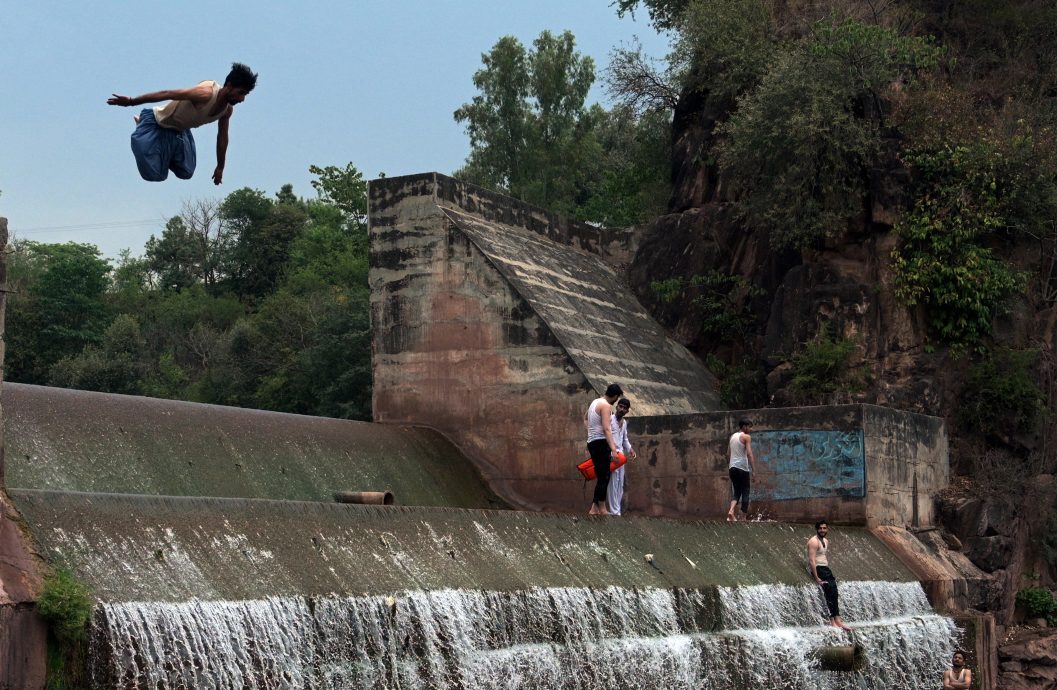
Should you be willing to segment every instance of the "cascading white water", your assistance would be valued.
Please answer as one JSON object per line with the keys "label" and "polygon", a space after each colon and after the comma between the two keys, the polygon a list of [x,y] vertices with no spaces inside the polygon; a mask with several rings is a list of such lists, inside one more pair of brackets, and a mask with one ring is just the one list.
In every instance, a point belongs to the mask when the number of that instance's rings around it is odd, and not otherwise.
{"label": "cascading white water", "polygon": [[549,588],[515,592],[461,591],[406,592],[390,597],[273,598],[261,601],[103,604],[97,618],[91,646],[93,683],[96,688],[195,688],[344,690],[352,688],[489,690],[706,688],[741,690],[752,688],[854,689],[935,688],[954,646],[954,625],[931,611],[917,583],[841,582],[842,609],[870,660],[864,672],[840,673],[818,670],[809,653],[820,646],[851,642],[847,634],[820,626],[824,620],[822,599],[815,588],[772,585],[711,590]]}

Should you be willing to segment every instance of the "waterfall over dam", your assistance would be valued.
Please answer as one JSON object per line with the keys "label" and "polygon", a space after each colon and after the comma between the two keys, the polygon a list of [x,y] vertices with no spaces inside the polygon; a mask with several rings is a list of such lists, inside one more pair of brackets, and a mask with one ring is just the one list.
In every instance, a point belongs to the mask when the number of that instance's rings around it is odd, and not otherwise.
{"label": "waterfall over dam", "polygon": [[[738,690],[744,688],[836,689],[855,688],[933,689],[954,647],[952,622],[933,613],[917,583],[845,582],[842,594],[849,617],[859,621],[855,634],[872,663],[863,672],[843,673],[819,670],[810,653],[822,645],[847,643],[847,635],[818,625],[824,611],[815,587],[755,586],[749,594],[738,589],[541,588],[515,592],[445,590],[362,597],[280,598],[236,602],[122,603],[102,606],[93,640],[93,686],[103,688],[317,688],[321,690],[411,688],[486,690],[642,688]],[[756,611],[779,612],[774,625],[738,627],[749,599]]]}
{"label": "waterfall over dam", "polygon": [[822,595],[807,577],[803,547],[811,527],[771,523],[715,523],[642,518],[608,519],[503,511],[378,507],[303,502],[161,497],[13,490],[11,494],[51,560],[77,564],[77,573],[98,595],[89,653],[92,688],[323,688],[722,688],[932,688],[956,642],[953,622],[933,612],[913,575],[868,529],[839,527],[831,550],[841,586],[842,608],[870,662],[862,672],[823,672],[811,654],[821,646],[851,643],[850,636],[827,626]]}

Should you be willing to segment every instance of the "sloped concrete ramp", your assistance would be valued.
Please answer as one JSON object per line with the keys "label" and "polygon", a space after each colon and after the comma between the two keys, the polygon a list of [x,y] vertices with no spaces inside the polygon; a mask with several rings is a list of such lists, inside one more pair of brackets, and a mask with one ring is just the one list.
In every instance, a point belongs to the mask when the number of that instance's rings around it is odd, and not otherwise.
{"label": "sloped concrete ramp", "polygon": [[7,383],[3,385],[6,450],[6,487],[79,492],[251,498],[300,501],[332,501],[335,491],[391,490],[400,504],[477,508],[506,507],[490,492],[464,455],[436,431],[408,426],[384,425],[167,400]]}
{"label": "sloped concrete ramp", "polygon": [[[139,601],[229,600],[287,595],[370,594],[459,588],[508,592],[539,587],[693,588],[769,584],[809,585],[803,552],[812,527],[770,523],[693,522],[643,518],[610,519],[505,511],[359,506],[302,502],[109,495],[11,490],[12,497],[50,561],[69,564],[101,601]],[[841,580],[915,581],[913,574],[867,529],[841,527],[834,540]]]}

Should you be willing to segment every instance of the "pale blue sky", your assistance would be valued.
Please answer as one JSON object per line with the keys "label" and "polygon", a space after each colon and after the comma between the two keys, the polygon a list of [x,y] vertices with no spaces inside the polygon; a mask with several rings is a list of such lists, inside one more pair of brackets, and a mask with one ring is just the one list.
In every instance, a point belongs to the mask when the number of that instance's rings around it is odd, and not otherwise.
{"label": "pale blue sky", "polygon": [[[4,4],[4,44],[0,59],[4,96],[0,103],[0,216],[7,216],[14,236],[46,242],[89,241],[113,258],[125,246],[140,255],[144,242],[189,199],[219,198],[244,185],[272,193],[289,181],[299,196],[314,197],[307,166],[353,163],[369,178],[436,170],[447,173],[463,164],[469,141],[451,113],[475,94],[471,76],[480,66],[480,58],[502,35],[513,34],[527,45],[543,30],[574,32],[579,50],[594,58],[600,74],[612,49],[637,37],[648,54],[663,58],[668,42],[648,25],[644,12],[619,20],[609,0],[525,0],[509,2],[475,0],[303,2],[162,2],[14,0]],[[215,188],[210,178],[215,162],[215,125],[195,130],[199,166],[193,179],[148,183],[139,179],[128,143],[135,109],[106,106],[110,93],[134,96],[159,89],[187,87],[203,79],[222,80],[234,60],[245,62],[260,74],[258,88],[234,112],[224,184]],[[598,82],[589,100],[607,102]]]}

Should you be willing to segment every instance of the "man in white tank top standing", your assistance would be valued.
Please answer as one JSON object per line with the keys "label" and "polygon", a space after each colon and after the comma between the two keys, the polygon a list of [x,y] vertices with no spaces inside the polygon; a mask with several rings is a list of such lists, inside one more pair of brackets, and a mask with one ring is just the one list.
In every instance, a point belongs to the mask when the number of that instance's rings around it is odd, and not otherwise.
{"label": "man in white tank top standing", "polygon": [[752,424],[750,420],[743,418],[739,420],[739,430],[732,435],[729,440],[729,460],[728,471],[732,486],[732,498],[727,515],[727,521],[737,521],[736,508],[740,501],[742,513],[747,516],[748,511],[751,474],[754,468],[754,455],[751,445],[751,436]]}
{"label": "man in white tank top standing", "polygon": [[596,476],[596,485],[589,515],[609,515],[607,504],[607,492],[610,476],[610,466],[618,450],[613,436],[611,422],[612,406],[623,394],[622,388],[617,384],[610,384],[605,391],[605,395],[592,401],[587,410],[584,420],[587,431],[587,448],[594,465]]}
{"label": "man in white tank top standing", "polygon": [[216,152],[218,162],[213,174],[213,184],[220,185],[222,181],[228,143],[229,122],[235,105],[241,103],[255,86],[258,75],[241,63],[235,63],[222,86],[214,81],[204,81],[193,87],[153,92],[136,97],[131,97],[114,94],[107,100],[108,104],[124,107],[169,100],[164,106],[143,109],[136,118],[137,126],[131,137],[132,148],[141,177],[148,181],[161,181],[166,179],[170,170],[180,179],[190,179],[195,171],[197,154],[191,129],[216,121],[218,125]]}

